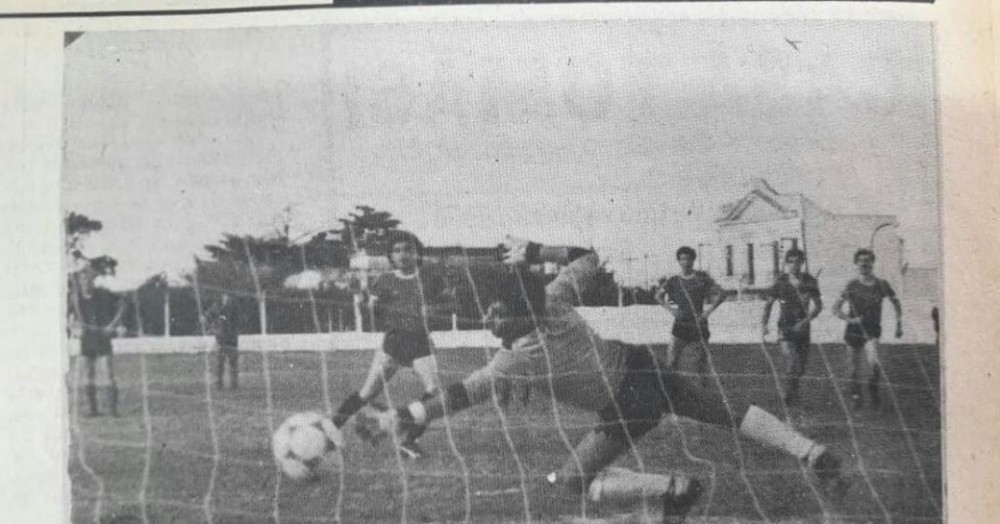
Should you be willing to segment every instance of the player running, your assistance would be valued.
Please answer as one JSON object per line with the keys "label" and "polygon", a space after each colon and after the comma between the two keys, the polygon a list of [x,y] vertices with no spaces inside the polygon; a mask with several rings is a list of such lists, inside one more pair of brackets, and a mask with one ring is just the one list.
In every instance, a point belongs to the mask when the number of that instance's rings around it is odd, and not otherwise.
{"label": "player running", "polygon": [[791,410],[799,405],[799,385],[806,366],[810,345],[810,322],[819,315],[823,308],[817,279],[802,270],[805,259],[805,253],[797,249],[791,249],[785,253],[786,272],[779,276],[768,292],[762,316],[762,338],[769,334],[769,319],[774,302],[780,302],[780,315],[777,322],[780,346],[787,363],[787,379],[784,399],[786,406]]}
{"label": "player running", "polygon": [[[687,246],[683,246],[676,251],[676,258],[681,270],[680,274],[671,277],[664,282],[657,291],[656,299],[674,318],[672,330],[672,340],[667,349],[666,362],[669,367],[677,369],[684,351],[688,348],[692,348],[696,351],[697,365],[696,371],[702,378],[702,385],[708,385],[707,345],[710,335],[708,324],[708,318],[725,299],[725,294],[708,273],[693,269],[697,254],[693,249]],[[710,297],[711,303],[707,310],[703,307]]]}
{"label": "player running", "polygon": [[[118,418],[118,389],[115,379],[113,362],[112,339],[122,318],[126,306],[122,299],[106,289],[96,287],[93,282],[99,274],[88,266],[75,273],[70,283],[69,324],[74,335],[79,337],[81,354],[84,358],[86,369],[86,381],[85,390],[89,408],[87,416],[92,417],[99,416],[97,390],[99,381],[106,387],[108,408],[111,415]],[[102,376],[98,379],[98,370]]]}
{"label": "player running", "polygon": [[[417,237],[407,232],[394,230],[389,232],[386,245],[393,271],[380,276],[371,288],[377,310],[385,325],[385,333],[381,349],[376,351],[366,379],[361,388],[343,401],[333,417],[333,423],[342,428],[354,414],[381,393],[385,383],[402,367],[412,367],[422,382],[425,400],[438,395],[437,374],[437,363],[432,351],[428,322],[430,306],[450,302],[451,295],[446,288],[442,277],[422,270],[422,245]],[[415,459],[423,454],[416,441],[422,432],[414,430],[401,444],[401,450],[407,458]]]}
{"label": "player running", "polygon": [[[903,334],[901,304],[890,284],[886,281],[876,277],[873,273],[875,255],[870,249],[859,249],[854,256],[854,262],[858,272],[858,277],[850,280],[832,307],[834,314],[839,318],[847,322],[844,339],[849,348],[848,354],[850,371],[851,393],[855,409],[860,409],[864,406],[860,379],[861,369],[866,362],[870,370],[868,377],[868,388],[872,409],[880,409],[879,384],[881,371],[878,353],[882,330],[881,321],[883,300],[887,299],[892,303],[896,317],[895,338],[901,338]],[[850,308],[844,313],[843,308],[845,302]]]}
{"label": "player running", "polygon": [[[607,467],[628,450],[631,443],[657,426],[663,414],[669,412],[719,426],[736,426],[741,434],[757,442],[777,447],[807,465],[824,484],[840,479],[840,460],[824,446],[802,435],[763,409],[730,398],[731,412],[720,392],[701,388],[688,378],[680,375],[655,358],[651,350],[599,337],[575,309],[600,268],[597,255],[579,248],[551,247],[510,239],[504,261],[513,266],[499,281],[499,297],[488,309],[485,320],[493,334],[500,338],[504,349],[497,352],[487,365],[446,388],[442,395],[393,410],[366,409],[358,418],[373,436],[392,434],[399,440],[432,421],[490,399],[496,388],[502,392],[515,381],[527,380],[561,402],[597,413],[601,422],[576,446],[571,460],[547,478],[550,482],[576,493],[586,492],[590,500],[612,502],[660,501],[665,517],[683,515],[694,505],[703,489],[698,479],[681,475],[648,474]],[[567,264],[548,286],[524,267],[541,261]]]}

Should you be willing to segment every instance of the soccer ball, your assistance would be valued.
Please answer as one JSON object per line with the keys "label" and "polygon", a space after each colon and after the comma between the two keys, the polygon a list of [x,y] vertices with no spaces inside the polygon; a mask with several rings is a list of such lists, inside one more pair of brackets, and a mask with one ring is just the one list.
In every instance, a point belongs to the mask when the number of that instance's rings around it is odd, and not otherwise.
{"label": "soccer ball", "polygon": [[316,412],[306,412],[292,415],[281,424],[273,436],[272,449],[277,464],[284,474],[295,480],[308,480],[320,478],[342,467],[342,459],[341,450],[345,444],[341,433],[331,420]]}

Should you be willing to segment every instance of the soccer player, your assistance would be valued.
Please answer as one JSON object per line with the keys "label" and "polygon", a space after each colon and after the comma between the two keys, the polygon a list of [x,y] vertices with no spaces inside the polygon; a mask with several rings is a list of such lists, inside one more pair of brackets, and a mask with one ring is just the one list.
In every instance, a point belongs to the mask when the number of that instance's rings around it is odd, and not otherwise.
{"label": "soccer player", "polygon": [[[113,417],[119,416],[118,407],[118,389],[115,379],[113,361],[112,340],[125,309],[125,304],[122,299],[106,289],[95,287],[94,280],[99,274],[88,266],[74,274],[71,280],[69,312],[71,329],[80,340],[80,352],[84,359],[86,368],[86,381],[85,390],[89,408],[87,415],[91,417],[99,416],[97,391],[99,381],[106,387],[108,409]],[[101,376],[98,381],[98,370]]]}
{"label": "soccer player", "polygon": [[[596,413],[601,421],[577,446],[570,461],[548,477],[549,482],[576,493],[586,493],[590,500],[617,503],[644,500],[662,502],[665,517],[685,514],[694,504],[703,488],[697,478],[634,472],[609,466],[629,449],[630,444],[655,427],[664,413],[669,412],[719,426],[735,426],[744,437],[779,448],[807,465],[824,484],[839,479],[840,460],[824,446],[806,437],[761,408],[730,398],[731,412],[720,392],[703,388],[659,362],[649,349],[600,338],[575,309],[600,268],[597,255],[584,249],[552,247],[510,239],[505,259],[513,268],[499,280],[499,297],[487,310],[485,321],[504,346],[486,365],[459,382],[448,385],[442,395],[392,410],[365,409],[358,417],[372,435],[402,435],[437,418],[450,415],[491,398],[496,391],[509,388],[512,381],[527,380],[561,402]],[[547,287],[538,276],[528,272],[524,263],[555,262],[566,265]]]}
{"label": "soccer player", "polygon": [[[671,277],[664,282],[657,291],[656,299],[674,318],[672,330],[672,340],[667,349],[666,362],[669,367],[677,369],[684,350],[690,347],[696,351],[697,365],[696,372],[702,376],[702,385],[708,385],[708,363],[707,346],[710,335],[708,324],[708,318],[725,299],[725,294],[708,273],[693,269],[697,254],[693,249],[684,245],[676,251],[676,258],[681,270],[680,274]],[[711,303],[707,310],[703,307],[710,297]]]}
{"label": "soccer player", "polygon": [[786,272],[779,275],[767,294],[762,320],[762,338],[769,334],[769,323],[772,306],[776,301],[780,303],[780,315],[777,323],[781,348],[787,363],[787,378],[784,401],[789,409],[797,407],[799,403],[799,384],[806,366],[810,345],[810,322],[819,315],[823,307],[817,280],[810,274],[802,271],[805,255],[800,249],[790,249],[785,255]]}
{"label": "soccer player", "polygon": [[[380,276],[370,290],[386,329],[382,346],[375,354],[367,376],[361,388],[346,398],[333,417],[334,424],[341,428],[359,410],[374,399],[383,389],[385,383],[402,367],[412,367],[422,382],[425,400],[438,395],[437,374],[437,363],[432,351],[428,322],[431,307],[448,307],[451,296],[441,276],[421,269],[423,247],[418,238],[407,232],[394,230],[389,232],[386,246],[393,271]],[[416,429],[401,442],[400,451],[409,458],[414,459],[423,454],[416,442],[423,430]]]}
{"label": "soccer player", "polygon": [[[861,370],[866,363],[869,369],[868,382],[869,395],[872,408],[880,409],[879,384],[881,372],[878,351],[882,330],[881,321],[883,300],[888,299],[893,306],[896,317],[895,337],[899,338],[903,336],[901,304],[890,284],[886,281],[877,277],[872,273],[876,256],[870,249],[858,249],[854,255],[854,263],[858,272],[858,277],[850,280],[833,305],[833,312],[839,318],[847,322],[844,339],[848,347],[851,387],[851,393],[855,409],[861,409],[864,405],[860,380]],[[846,313],[842,308],[846,303],[849,309]]]}
{"label": "soccer player", "polygon": [[229,368],[230,385],[232,389],[238,389],[238,376],[239,372],[238,361],[239,309],[229,294],[224,292],[221,297],[221,301],[215,304],[206,314],[215,335],[217,348],[216,387],[221,390],[224,386],[224,373],[227,363]]}

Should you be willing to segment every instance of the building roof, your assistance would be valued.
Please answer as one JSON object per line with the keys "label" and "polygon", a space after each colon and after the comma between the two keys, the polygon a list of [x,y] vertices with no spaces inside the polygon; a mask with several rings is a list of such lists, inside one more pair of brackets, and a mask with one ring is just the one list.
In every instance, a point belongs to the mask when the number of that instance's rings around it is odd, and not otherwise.
{"label": "building roof", "polygon": [[804,205],[809,205],[824,211],[821,207],[800,193],[778,193],[763,177],[751,180],[746,194],[737,201],[725,204],[721,208],[720,217],[716,220],[716,224],[723,225],[730,223],[736,223],[757,221],[748,217],[748,212],[755,204],[759,202],[766,206],[768,219],[786,219],[799,217]]}

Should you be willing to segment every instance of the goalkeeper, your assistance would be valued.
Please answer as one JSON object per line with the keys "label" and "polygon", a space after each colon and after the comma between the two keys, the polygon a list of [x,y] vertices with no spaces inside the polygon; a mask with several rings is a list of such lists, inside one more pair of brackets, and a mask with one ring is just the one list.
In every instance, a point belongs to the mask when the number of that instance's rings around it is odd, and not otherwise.
{"label": "goalkeeper", "polygon": [[[682,476],[638,473],[608,466],[630,449],[628,444],[656,427],[664,413],[670,412],[714,425],[738,427],[739,433],[752,440],[781,449],[810,468],[824,488],[845,486],[840,476],[840,460],[824,446],[809,439],[759,407],[731,400],[731,412],[720,392],[702,388],[655,359],[650,350],[600,338],[574,308],[596,275],[600,263],[595,253],[579,248],[551,247],[508,238],[504,261],[511,266],[499,284],[499,298],[487,309],[486,324],[507,350],[498,351],[489,363],[460,382],[449,385],[443,395],[393,410],[368,409],[358,420],[372,437],[391,432],[400,441],[430,422],[491,398],[495,387],[501,394],[515,381],[526,380],[549,391],[558,401],[598,413],[599,423],[576,447],[573,459],[547,478],[551,482],[578,494],[584,490],[594,502],[633,502],[643,499],[662,502],[665,517],[685,514],[696,502],[702,490],[699,480]],[[525,265],[552,261],[565,265],[555,279],[545,287],[539,277],[528,272]]]}

